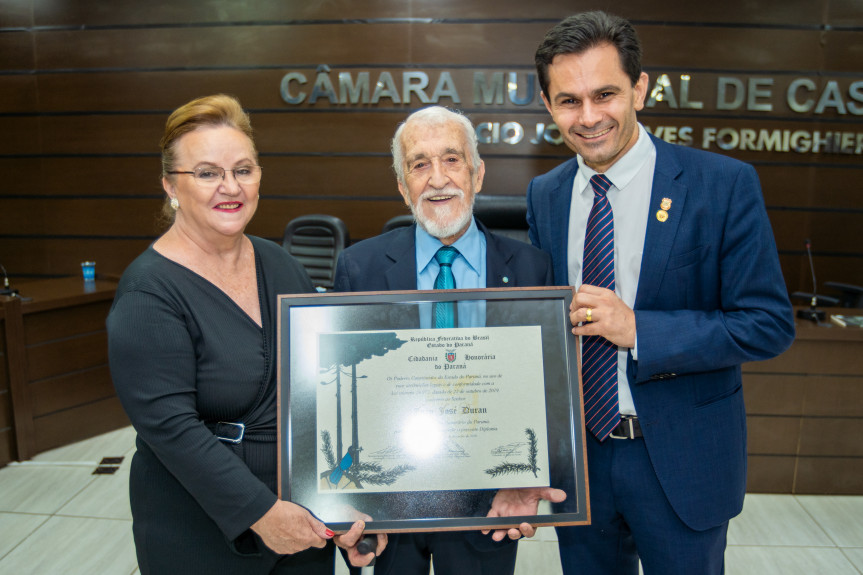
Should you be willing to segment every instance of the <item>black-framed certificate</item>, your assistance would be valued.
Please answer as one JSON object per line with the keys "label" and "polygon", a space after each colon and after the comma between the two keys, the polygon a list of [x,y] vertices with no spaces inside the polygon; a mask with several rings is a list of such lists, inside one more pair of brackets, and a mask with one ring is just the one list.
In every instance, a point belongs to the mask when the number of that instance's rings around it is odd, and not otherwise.
{"label": "black-framed certificate", "polygon": [[[434,531],[514,527],[525,521],[535,526],[585,524],[590,522],[578,350],[569,319],[572,288],[499,288],[495,289],[299,295],[280,295],[278,336],[279,496],[308,508],[334,531],[346,531],[357,518],[366,519],[366,532]],[[568,496],[562,504],[542,504],[537,515],[510,517],[485,517],[496,493],[503,489],[530,489],[548,487],[563,489]],[[440,304],[453,305],[454,327],[434,327],[434,307]]]}

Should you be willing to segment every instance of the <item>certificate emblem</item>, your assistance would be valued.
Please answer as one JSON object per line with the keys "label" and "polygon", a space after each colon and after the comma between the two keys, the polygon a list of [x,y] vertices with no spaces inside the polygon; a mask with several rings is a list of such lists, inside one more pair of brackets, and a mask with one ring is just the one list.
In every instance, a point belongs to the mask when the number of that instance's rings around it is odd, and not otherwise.
{"label": "certificate emblem", "polygon": [[446,357],[446,361],[451,363],[455,361],[456,357],[456,353],[455,350],[448,350],[447,349],[445,359]]}

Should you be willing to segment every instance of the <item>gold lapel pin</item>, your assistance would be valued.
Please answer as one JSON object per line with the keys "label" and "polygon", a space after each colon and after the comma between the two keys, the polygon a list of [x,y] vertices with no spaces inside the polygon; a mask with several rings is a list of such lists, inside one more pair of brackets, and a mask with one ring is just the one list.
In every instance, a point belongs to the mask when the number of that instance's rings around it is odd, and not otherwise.
{"label": "gold lapel pin", "polygon": [[671,207],[672,201],[670,198],[662,198],[660,205],[661,210],[657,210],[656,217],[659,222],[663,222],[667,221],[668,217],[668,211]]}

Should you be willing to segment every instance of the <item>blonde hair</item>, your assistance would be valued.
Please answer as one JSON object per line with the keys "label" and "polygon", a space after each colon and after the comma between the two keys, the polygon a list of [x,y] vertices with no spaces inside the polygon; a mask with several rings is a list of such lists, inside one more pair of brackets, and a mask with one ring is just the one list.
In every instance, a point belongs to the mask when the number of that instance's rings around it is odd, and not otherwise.
{"label": "blonde hair", "polygon": [[235,97],[223,94],[219,94],[195,99],[176,109],[169,117],[166,123],[164,134],[160,142],[162,161],[162,176],[167,177],[167,172],[175,170],[176,154],[176,143],[184,135],[202,126],[226,126],[241,130],[251,141],[254,154],[257,160],[257,153],[254,143],[253,132],[249,116],[242,108],[239,101]]}
{"label": "blonde hair", "polygon": [[[171,178],[170,172],[176,170],[176,151],[177,143],[182,136],[204,126],[225,126],[237,129],[246,135],[250,140],[255,161],[257,161],[257,152],[254,141],[252,128],[249,116],[243,109],[238,99],[227,94],[218,94],[195,99],[181,106],[172,112],[166,123],[164,133],[160,141],[162,171],[161,178]],[[162,208],[162,223],[172,224],[175,214],[167,197]]]}

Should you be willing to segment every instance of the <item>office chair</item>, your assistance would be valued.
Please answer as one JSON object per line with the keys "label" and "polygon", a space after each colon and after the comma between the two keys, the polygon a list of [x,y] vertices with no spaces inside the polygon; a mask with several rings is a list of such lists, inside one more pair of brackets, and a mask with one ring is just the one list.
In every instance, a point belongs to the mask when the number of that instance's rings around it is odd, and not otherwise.
{"label": "office chair", "polygon": [[282,246],[302,263],[318,291],[325,291],[333,288],[336,265],[339,255],[350,242],[349,234],[345,223],[335,216],[320,214],[311,214],[297,217],[290,221],[285,228]]}
{"label": "office chair", "polygon": [[[817,293],[817,305],[825,307],[840,307],[840,300],[834,297]],[[802,304],[809,305],[813,296],[813,293],[797,291],[790,294],[791,299],[799,301],[801,306]]]}
{"label": "office chair", "polygon": [[528,225],[526,219],[527,206],[525,196],[491,195],[481,193],[476,196],[474,208],[474,215],[479,220],[492,232],[529,243],[528,232]]}
{"label": "office chair", "polygon": [[410,214],[404,214],[395,216],[387,221],[383,226],[382,233],[385,233],[399,227],[408,226],[414,224],[414,217]]}
{"label": "office chair", "polygon": [[863,287],[839,282],[825,282],[824,286],[840,293],[841,294],[836,298],[838,307],[853,308],[863,308]]}

